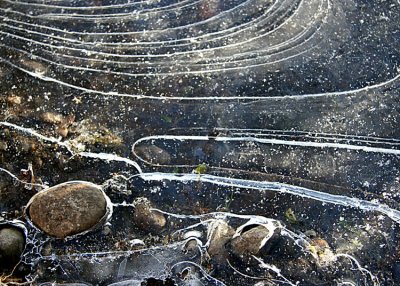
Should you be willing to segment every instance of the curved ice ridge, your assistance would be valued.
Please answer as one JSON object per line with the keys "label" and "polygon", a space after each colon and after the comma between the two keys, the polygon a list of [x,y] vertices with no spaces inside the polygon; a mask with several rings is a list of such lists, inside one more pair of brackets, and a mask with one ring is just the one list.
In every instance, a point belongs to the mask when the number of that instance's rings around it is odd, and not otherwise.
{"label": "curved ice ridge", "polygon": [[366,211],[374,212],[378,212],[387,216],[396,222],[400,224],[400,211],[393,209],[386,205],[381,203],[354,198],[341,195],[335,195],[297,186],[276,182],[259,181],[233,178],[223,177],[205,174],[179,174],[179,175],[167,173],[155,172],[151,173],[144,173],[140,174],[141,178],[147,181],[158,181],[165,180],[185,182],[206,182],[221,186],[225,186],[261,190],[268,190],[276,192],[289,194],[315,200],[326,203],[356,208]]}
{"label": "curved ice ridge", "polygon": [[325,97],[334,97],[344,95],[354,95],[380,88],[389,88],[393,85],[396,85],[400,78],[400,73],[396,74],[393,78],[383,82],[353,90],[331,92],[288,95],[275,96],[266,94],[261,96],[226,96],[222,97],[218,96],[194,96],[190,97],[178,96],[170,96],[166,97],[162,96],[152,96],[141,94],[135,94],[123,93],[115,91],[103,91],[77,86],[45,75],[41,73],[29,71],[28,69],[19,66],[5,59],[0,58],[0,61],[31,76],[45,81],[54,83],[83,92],[87,94],[96,94],[106,96],[113,96],[140,99],[163,100],[195,101],[208,101],[212,100],[222,101],[241,100],[245,101],[252,100],[262,100],[269,99],[273,100],[294,99],[298,100],[301,99]]}
{"label": "curved ice ridge", "polygon": [[[170,140],[183,141],[187,140],[198,141],[207,141],[212,140],[222,142],[254,142],[263,144],[278,145],[294,146],[316,148],[331,148],[376,153],[396,155],[400,155],[400,150],[396,149],[361,145],[349,144],[334,142],[324,142],[304,141],[286,140],[274,138],[261,138],[256,136],[256,134],[246,134],[243,136],[219,136],[215,137],[205,136],[179,135],[157,135],[140,138],[133,144],[132,149],[134,155],[140,160],[149,163],[135,153],[135,148],[140,142],[155,140]],[[392,146],[396,144],[389,144],[380,138],[368,137],[377,141],[357,140],[352,140],[356,143],[366,142],[367,143],[382,143],[389,146]],[[339,141],[342,138],[320,138],[319,139]]]}

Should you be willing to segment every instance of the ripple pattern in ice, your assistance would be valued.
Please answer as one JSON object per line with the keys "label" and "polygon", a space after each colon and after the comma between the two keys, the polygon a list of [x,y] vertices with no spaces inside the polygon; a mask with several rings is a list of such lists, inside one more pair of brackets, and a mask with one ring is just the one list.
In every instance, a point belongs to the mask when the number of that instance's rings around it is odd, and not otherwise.
{"label": "ripple pattern in ice", "polygon": [[[32,75],[48,81],[52,81],[84,91],[113,95],[156,98],[165,97],[180,99],[263,97],[270,88],[277,90],[273,95],[303,93],[304,85],[312,85],[311,78],[319,78],[321,86],[314,88],[316,92],[347,90],[389,80],[397,74],[395,61],[380,63],[374,61],[371,65],[386,65],[387,73],[383,75],[353,66],[355,73],[362,73],[361,83],[354,87],[355,74],[350,74],[352,83],[339,83],[335,77],[327,73],[326,67],[334,63],[340,67],[348,66],[353,55],[345,56],[353,49],[364,44],[361,39],[350,38],[349,16],[343,12],[350,7],[338,1],[324,0],[320,1],[288,0],[233,0],[227,1],[211,0],[112,2],[101,5],[95,1],[81,1],[77,2],[61,1],[32,2],[6,0],[1,3],[0,9],[1,27],[0,31],[2,60]],[[303,79],[294,78],[292,90],[286,90],[282,83],[289,73],[304,73]],[[243,91],[243,85],[253,86],[247,92]],[[258,89],[263,91],[261,95],[256,93]],[[315,67],[314,61],[322,62]]]}

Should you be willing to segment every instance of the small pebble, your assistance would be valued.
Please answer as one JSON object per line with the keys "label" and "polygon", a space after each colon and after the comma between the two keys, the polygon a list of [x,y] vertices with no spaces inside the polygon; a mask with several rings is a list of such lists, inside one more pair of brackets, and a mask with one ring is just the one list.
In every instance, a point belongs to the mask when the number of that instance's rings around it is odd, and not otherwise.
{"label": "small pebble", "polygon": [[316,238],[317,234],[314,230],[308,230],[304,233],[307,237],[312,238]]}
{"label": "small pebble", "polygon": [[37,148],[36,144],[33,142],[26,138],[21,138],[20,142],[20,146],[18,147],[18,151],[24,152],[27,153],[34,152]]}
{"label": "small pebble", "polygon": [[326,240],[319,238],[315,238],[311,240],[310,244],[316,248],[318,254],[319,253],[323,253],[325,250],[330,248],[328,242]]}
{"label": "small pebble", "polygon": [[135,210],[133,217],[133,220],[137,226],[143,230],[155,233],[162,230],[166,224],[166,220],[165,216],[161,213],[155,210],[151,210],[152,206],[149,200],[145,198],[137,198],[133,203]]}
{"label": "small pebble", "polygon": [[334,260],[335,258],[334,254],[327,241],[321,238],[315,238],[310,241],[310,250],[313,254],[317,256],[321,264],[326,264]]}
{"label": "small pebble", "polygon": [[64,138],[68,136],[69,129],[67,128],[69,127],[63,126],[59,126],[56,130],[57,134],[58,134],[63,137],[64,137]]}
{"label": "small pebble", "polygon": [[189,239],[185,244],[183,250],[185,254],[193,255],[198,251],[200,247],[197,240],[195,239]]}
{"label": "small pebble", "polygon": [[102,233],[104,236],[110,236],[112,234],[112,230],[111,230],[110,226],[107,225],[103,228]]}
{"label": "small pebble", "polygon": [[238,256],[251,255],[257,255],[262,248],[265,239],[270,235],[270,231],[265,227],[261,226],[257,226],[244,232],[239,236],[233,238],[230,244],[233,253]]}
{"label": "small pebble", "polygon": [[46,73],[48,68],[40,62],[32,60],[21,60],[21,63],[24,67],[37,74],[42,75]]}
{"label": "small pebble", "polygon": [[229,224],[223,220],[216,220],[209,225],[208,230],[208,236],[209,246],[207,251],[210,256],[217,261],[226,261],[227,253],[225,246],[230,239],[231,239],[235,232],[233,228]]}
{"label": "small pebble", "polygon": [[8,147],[8,144],[6,142],[2,141],[0,141],[0,151],[6,151]]}
{"label": "small pebble", "polygon": [[22,102],[22,98],[19,96],[8,96],[6,100],[8,104],[13,105],[20,105]]}
{"label": "small pebble", "polygon": [[59,124],[63,122],[64,120],[64,119],[63,115],[57,113],[49,112],[45,112],[40,115],[41,120],[42,120],[47,123],[55,124]]}

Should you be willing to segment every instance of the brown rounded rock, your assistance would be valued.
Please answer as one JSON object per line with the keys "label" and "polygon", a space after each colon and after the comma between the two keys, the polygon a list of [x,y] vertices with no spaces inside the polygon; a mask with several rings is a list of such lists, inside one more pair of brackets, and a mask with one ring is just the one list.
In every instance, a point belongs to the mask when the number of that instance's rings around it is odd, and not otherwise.
{"label": "brown rounded rock", "polygon": [[145,198],[141,197],[136,199],[133,203],[135,209],[133,217],[133,220],[138,227],[144,230],[155,233],[162,230],[166,224],[166,220],[165,216],[161,213],[155,210],[150,209],[152,208],[150,201]]}
{"label": "brown rounded rock", "polygon": [[107,198],[99,186],[88,182],[77,181],[73,181],[54,186],[35,195],[28,204],[27,209],[29,218],[35,226],[49,235],[58,238],[64,238],[68,236],[79,234],[89,230],[99,223],[106,217],[107,211]]}

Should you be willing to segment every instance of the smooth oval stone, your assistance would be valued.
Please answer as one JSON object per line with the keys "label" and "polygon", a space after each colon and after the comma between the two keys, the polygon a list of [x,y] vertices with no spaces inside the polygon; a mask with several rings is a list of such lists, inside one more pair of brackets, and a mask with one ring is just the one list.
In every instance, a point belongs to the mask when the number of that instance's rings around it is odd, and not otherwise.
{"label": "smooth oval stone", "polygon": [[25,238],[24,233],[20,230],[12,226],[0,229],[0,269],[5,268],[11,268],[15,266],[18,262],[24,250],[25,246]]}
{"label": "smooth oval stone", "polygon": [[88,182],[69,182],[58,185],[52,187],[35,195],[28,205],[28,214],[33,224],[49,235],[58,238],[63,238],[84,232],[90,229],[100,222],[107,212],[107,203],[105,195],[99,186]]}

